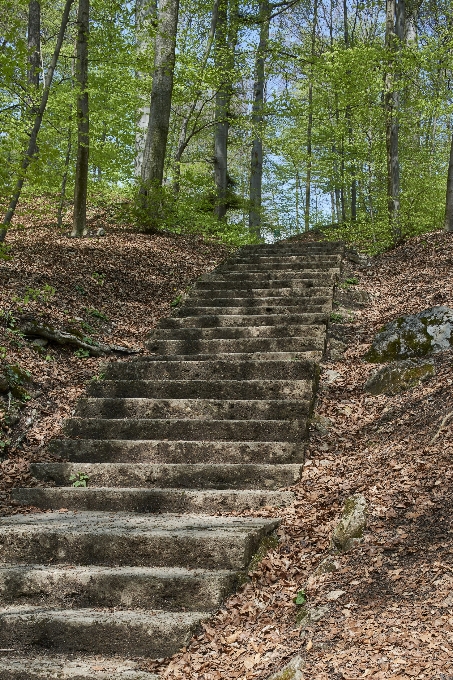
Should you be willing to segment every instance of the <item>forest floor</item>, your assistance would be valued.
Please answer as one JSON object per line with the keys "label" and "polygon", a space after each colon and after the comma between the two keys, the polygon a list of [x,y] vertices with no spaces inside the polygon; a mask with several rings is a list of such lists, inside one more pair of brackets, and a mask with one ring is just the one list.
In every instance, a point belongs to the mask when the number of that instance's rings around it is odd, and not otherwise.
{"label": "forest floor", "polygon": [[[370,396],[362,388],[373,367],[362,360],[376,330],[399,315],[442,304],[453,307],[453,236],[435,232],[413,240],[360,266],[349,264],[345,275],[358,278],[358,287],[370,295],[369,305],[351,312],[341,329],[348,348],[340,358],[324,361],[317,411],[317,426],[311,434],[302,481],[293,488],[297,503],[277,513],[282,519],[279,542],[251,574],[251,580],[225,603],[188,647],[172,658],[143,665],[166,679],[204,680],[265,679],[296,655],[303,657],[303,680],[401,679],[453,680],[453,513],[452,480],[453,433],[448,420],[442,429],[441,422],[453,409],[453,352],[436,355],[436,376],[399,396]],[[223,248],[191,238],[136,235],[108,226],[107,236],[76,242],[42,227],[9,234],[14,260],[0,263],[0,309],[20,314],[18,306],[62,324],[78,318],[93,329],[93,338],[142,348],[148,331],[161,316],[168,315],[171,301],[197,276],[210,269],[227,253]],[[31,484],[27,471],[29,461],[46,459],[45,445],[57,432],[90,378],[101,370],[103,359],[80,358],[67,349],[49,346],[42,355],[4,323],[0,330],[0,350],[4,346],[8,362],[18,362],[32,373],[31,398],[18,412],[19,421],[8,424],[7,401],[2,410],[3,441],[10,440],[0,472],[0,513],[18,512],[6,497],[10,486]],[[351,552],[334,556],[339,570],[315,578],[314,569],[329,553],[330,535],[340,516],[345,498],[361,492],[368,501],[368,526],[362,544]],[[299,608],[293,598],[304,589],[309,609],[324,611],[324,617],[303,629],[296,623]],[[26,288],[43,291],[48,284],[57,291],[45,302],[41,293],[25,305]],[[107,318],[92,316],[93,308]],[[276,514],[270,507],[260,514]]]}

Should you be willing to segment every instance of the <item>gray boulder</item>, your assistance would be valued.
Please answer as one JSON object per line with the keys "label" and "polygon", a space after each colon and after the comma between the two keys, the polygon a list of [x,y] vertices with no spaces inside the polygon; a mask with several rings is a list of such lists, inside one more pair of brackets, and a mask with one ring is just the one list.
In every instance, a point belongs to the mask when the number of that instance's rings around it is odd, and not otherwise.
{"label": "gray boulder", "polygon": [[432,353],[448,350],[453,347],[453,309],[443,306],[438,306],[423,311],[417,314],[406,315],[386,324],[374,339],[372,345],[364,357],[366,361],[374,363],[385,363],[402,359],[427,356]]}
{"label": "gray boulder", "polygon": [[362,540],[367,521],[367,503],[365,497],[361,494],[357,494],[347,498],[344,505],[341,519],[334,529],[331,538],[332,547],[340,552],[345,552],[356,546]]}
{"label": "gray boulder", "polygon": [[381,368],[370,376],[364,386],[364,390],[374,395],[383,394],[393,395],[404,391],[416,385],[421,381],[429,378],[433,376],[435,372],[434,364],[432,360],[422,360],[409,359],[401,361],[395,362]]}

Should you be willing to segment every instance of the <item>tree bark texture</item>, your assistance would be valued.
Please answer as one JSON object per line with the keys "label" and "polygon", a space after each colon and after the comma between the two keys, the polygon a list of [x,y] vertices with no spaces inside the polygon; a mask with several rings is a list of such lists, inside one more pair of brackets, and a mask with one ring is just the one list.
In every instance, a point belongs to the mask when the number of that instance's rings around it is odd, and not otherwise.
{"label": "tree bark texture", "polygon": [[[307,163],[306,176],[305,199],[305,205],[304,224],[305,232],[308,232],[310,227],[311,190],[312,151],[313,108],[313,66],[310,70],[308,89],[308,113],[307,136]],[[318,16],[318,0],[314,0],[314,9],[311,42],[311,57],[314,59],[316,42],[316,32]]]}
{"label": "tree bark texture", "polygon": [[28,80],[29,84],[38,88],[40,81],[41,51],[41,42],[40,38],[41,26],[41,13],[40,2],[37,0],[30,0],[28,14],[28,30],[27,35],[28,43],[29,59]]}
{"label": "tree bark texture", "polygon": [[73,225],[72,236],[81,237],[86,234],[86,213],[89,159],[89,103],[87,86],[88,82],[88,55],[89,21],[90,0],[79,0],[78,17],[78,30],[76,54],[76,71],[75,76],[78,89],[77,98],[77,107],[76,111],[78,132],[77,145],[77,155],[75,179]]}
{"label": "tree bark texture", "polygon": [[[135,24],[137,47],[137,51],[138,55],[146,52],[149,47],[151,40],[151,29],[157,20],[157,0],[137,0],[135,10]],[[138,127],[135,139],[135,176],[140,179],[141,176],[144,150],[149,120],[149,104],[146,104],[137,110],[137,121]],[[143,73],[137,72],[135,76],[139,79],[142,78]]]}
{"label": "tree bark texture", "polygon": [[446,203],[445,219],[445,223],[444,227],[446,232],[453,232],[453,134],[451,140],[450,154],[449,161],[447,182]]}
{"label": "tree bark texture", "polygon": [[400,180],[399,157],[399,123],[398,119],[399,101],[399,93],[397,87],[397,70],[396,59],[401,46],[401,42],[404,38],[405,24],[405,5],[404,0],[386,0],[386,46],[389,56],[390,66],[385,78],[386,142],[387,168],[387,187],[389,223],[394,243],[398,242],[402,236],[400,220]]}
{"label": "tree bark texture", "polygon": [[154,64],[149,119],[143,158],[143,162],[141,175],[142,185],[140,192],[144,199],[144,205],[146,205],[146,198],[153,187],[160,187],[163,181],[164,167],[172,100],[174,67],[175,63],[175,50],[179,8],[179,0],[162,0],[158,15],[158,22],[154,45]]}
{"label": "tree bark texture", "polygon": [[233,87],[233,73],[238,30],[237,11],[237,0],[220,0],[219,5],[216,40],[215,59],[215,65],[217,72],[221,74],[221,83],[216,94],[215,107],[214,161],[214,175],[217,197],[217,201],[214,212],[219,220],[224,220],[227,210],[228,174],[228,160],[227,162],[230,109]]}
{"label": "tree bark texture", "polygon": [[270,8],[268,0],[262,0],[260,4],[260,38],[255,60],[255,73],[254,94],[252,114],[252,121],[254,136],[251,153],[250,190],[249,229],[254,238],[261,239],[262,184],[263,164],[263,143],[264,105],[265,75],[265,61],[268,48],[270,23]]}
{"label": "tree bark texture", "polygon": [[56,44],[49,68],[46,75],[44,87],[41,98],[40,104],[36,114],[34,123],[30,133],[27,149],[25,150],[14,192],[9,204],[7,212],[3,220],[3,228],[0,229],[0,243],[4,242],[6,237],[7,229],[10,224],[15,212],[20,196],[25,179],[26,172],[31,161],[36,152],[36,144],[44,113],[47,105],[50,89],[64,38],[65,33],[73,0],[66,0]]}

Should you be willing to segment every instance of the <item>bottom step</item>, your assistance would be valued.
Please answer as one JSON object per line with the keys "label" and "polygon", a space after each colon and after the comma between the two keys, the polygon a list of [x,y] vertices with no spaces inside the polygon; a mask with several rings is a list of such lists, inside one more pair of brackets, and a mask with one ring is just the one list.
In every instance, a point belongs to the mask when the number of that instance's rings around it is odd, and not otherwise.
{"label": "bottom step", "polygon": [[48,657],[43,656],[29,657],[19,657],[15,655],[0,657],[0,680],[112,680],[158,680],[158,676],[137,669],[137,663],[130,661],[122,661],[118,659],[105,659],[97,657],[84,657],[83,660],[71,657],[56,656]]}
{"label": "bottom step", "polygon": [[201,621],[207,619],[209,614],[201,612],[191,612],[177,613],[158,610],[142,612],[138,611],[102,611],[91,609],[70,610],[60,609],[50,609],[43,607],[13,606],[0,609],[0,647],[5,648],[23,648],[55,650],[65,652],[114,655],[118,654],[127,658],[140,657],[153,658],[171,656],[188,643]]}

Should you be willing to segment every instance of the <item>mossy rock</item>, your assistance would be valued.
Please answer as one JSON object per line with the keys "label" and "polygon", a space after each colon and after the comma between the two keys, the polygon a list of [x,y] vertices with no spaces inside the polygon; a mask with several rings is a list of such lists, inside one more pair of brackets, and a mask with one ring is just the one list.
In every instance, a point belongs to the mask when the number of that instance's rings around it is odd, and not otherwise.
{"label": "mossy rock", "polygon": [[373,363],[387,363],[405,359],[423,357],[433,353],[448,350],[453,347],[453,309],[439,305],[416,314],[403,316],[386,324],[375,337],[370,348],[363,358],[367,361]]}
{"label": "mossy rock", "polygon": [[276,673],[271,676],[268,680],[302,680],[302,671],[304,663],[300,656],[295,656],[285,667]]}
{"label": "mossy rock", "polygon": [[362,540],[367,520],[367,505],[366,500],[362,494],[357,494],[347,498],[344,505],[341,519],[334,529],[332,536],[332,547],[340,552],[347,552]]}
{"label": "mossy rock", "polygon": [[31,383],[30,373],[16,364],[10,364],[4,363],[0,368],[0,392],[5,393],[10,392],[13,397],[20,400],[24,400],[30,397],[29,396],[26,387]]}
{"label": "mossy rock", "polygon": [[435,375],[435,368],[432,360],[421,360],[410,359],[396,362],[383,367],[371,375],[364,386],[364,390],[374,395],[384,394],[393,395],[400,393],[417,385],[421,381],[428,379]]}

